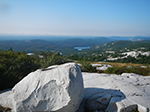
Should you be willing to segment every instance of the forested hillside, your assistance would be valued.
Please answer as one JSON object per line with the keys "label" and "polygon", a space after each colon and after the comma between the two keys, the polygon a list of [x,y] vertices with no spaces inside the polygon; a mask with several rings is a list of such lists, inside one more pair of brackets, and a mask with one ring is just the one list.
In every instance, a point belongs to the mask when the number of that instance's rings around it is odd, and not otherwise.
{"label": "forested hillside", "polygon": [[86,58],[86,60],[93,61],[105,61],[129,63],[137,63],[146,64],[150,64],[150,55],[149,57],[150,51],[150,41],[148,40],[144,40],[142,41],[116,41],[112,42],[97,46],[95,46],[90,49],[84,50],[74,55],[70,56],[71,59],[80,60],[84,58]]}
{"label": "forested hillside", "polygon": [[14,50],[18,51],[22,51],[25,50],[27,52],[32,52],[33,50],[44,51],[57,51],[63,53],[63,55],[69,55],[71,53],[77,53],[77,50],[74,50],[74,47],[81,47],[92,46],[99,45],[109,42],[113,41],[113,40],[102,37],[98,37],[100,38],[93,38],[85,39],[79,38],[69,39],[54,41],[38,40],[40,39],[36,40],[12,40],[4,41],[0,41],[0,49],[2,49],[6,50],[10,48],[11,46]]}

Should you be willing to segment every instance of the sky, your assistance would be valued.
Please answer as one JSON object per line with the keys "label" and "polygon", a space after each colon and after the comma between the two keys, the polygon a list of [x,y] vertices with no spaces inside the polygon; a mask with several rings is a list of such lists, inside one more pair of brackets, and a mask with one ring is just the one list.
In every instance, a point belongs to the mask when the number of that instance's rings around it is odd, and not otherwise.
{"label": "sky", "polygon": [[0,35],[46,35],[67,36],[150,36],[150,0],[0,0]]}

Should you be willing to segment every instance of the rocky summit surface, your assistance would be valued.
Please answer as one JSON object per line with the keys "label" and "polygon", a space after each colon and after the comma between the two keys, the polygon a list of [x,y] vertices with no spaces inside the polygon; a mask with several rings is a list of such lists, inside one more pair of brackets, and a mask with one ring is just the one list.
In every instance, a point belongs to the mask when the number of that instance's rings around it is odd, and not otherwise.
{"label": "rocky summit surface", "polygon": [[31,73],[24,78],[18,83],[15,85],[13,89],[7,92],[0,94],[0,104],[3,106],[12,108],[12,111],[19,112],[36,112],[34,111],[42,112],[46,111],[53,112],[74,112],[78,109],[81,102],[83,98],[84,91],[82,74],[80,68],[77,64],[73,63],[69,63],[61,65],[53,66],[42,70],[40,69],[36,71]]}
{"label": "rocky summit surface", "polygon": [[84,96],[81,107],[80,106],[79,112],[83,111],[92,112],[132,112],[136,110],[136,111],[143,112],[149,112],[150,110],[150,76],[142,76],[137,74],[131,73],[124,73],[120,75],[110,74],[87,73],[82,73],[84,81],[84,85],[85,89]]}
{"label": "rocky summit surface", "polygon": [[[38,70],[29,74],[25,78],[15,85],[13,89],[6,92],[0,93],[0,105],[12,108],[12,112],[36,112],[34,111],[43,112],[45,111],[50,112],[150,112],[150,76],[142,76],[137,74],[131,73],[124,73],[120,75],[113,74],[85,73],[86,72],[81,73],[81,71],[78,65],[74,63],[67,63],[67,64],[52,66],[48,68],[42,70]],[[84,83],[84,88],[83,86]]]}

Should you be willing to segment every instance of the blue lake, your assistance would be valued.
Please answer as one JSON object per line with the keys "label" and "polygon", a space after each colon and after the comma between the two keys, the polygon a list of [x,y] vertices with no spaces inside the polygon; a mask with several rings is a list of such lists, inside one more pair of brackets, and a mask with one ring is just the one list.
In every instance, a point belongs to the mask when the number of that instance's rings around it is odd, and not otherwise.
{"label": "blue lake", "polygon": [[84,49],[89,49],[91,47],[87,46],[89,47],[75,47],[73,48],[79,50],[77,51],[82,51]]}

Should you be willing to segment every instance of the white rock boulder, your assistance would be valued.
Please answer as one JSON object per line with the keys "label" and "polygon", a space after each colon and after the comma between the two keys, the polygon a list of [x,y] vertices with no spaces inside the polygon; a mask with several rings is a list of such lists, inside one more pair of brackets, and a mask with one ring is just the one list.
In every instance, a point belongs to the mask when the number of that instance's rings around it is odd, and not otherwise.
{"label": "white rock boulder", "polygon": [[60,112],[74,112],[78,109],[83,97],[84,91],[82,74],[80,69],[78,65],[74,63],[68,63],[66,64],[53,66],[46,69],[36,71],[31,73],[24,78],[18,83],[16,84],[12,90],[12,93],[11,91],[9,92],[12,99],[13,100],[6,100],[11,102],[13,105],[13,110],[16,112],[29,112],[38,111],[43,112],[41,111]]}

